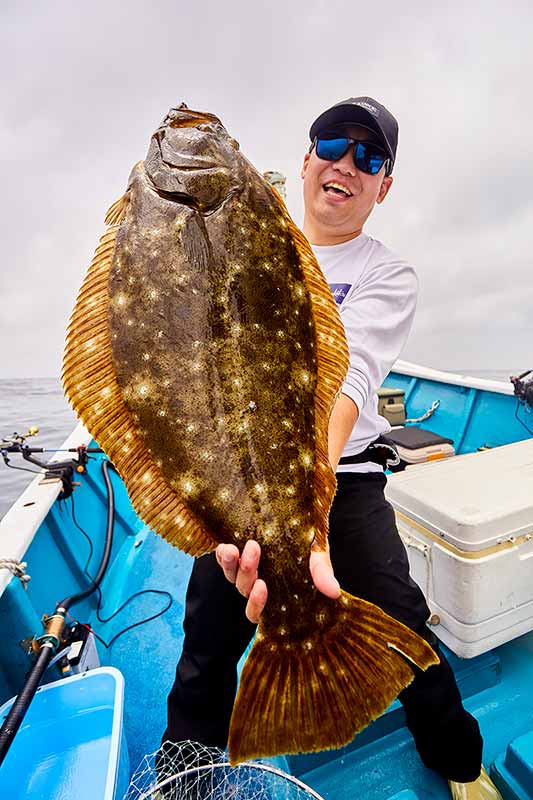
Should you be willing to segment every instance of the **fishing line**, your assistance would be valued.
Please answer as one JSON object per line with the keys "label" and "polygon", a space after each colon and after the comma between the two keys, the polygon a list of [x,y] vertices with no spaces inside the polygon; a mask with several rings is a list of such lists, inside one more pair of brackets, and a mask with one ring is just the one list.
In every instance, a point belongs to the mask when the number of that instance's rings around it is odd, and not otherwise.
{"label": "fishing line", "polygon": [[[104,624],[108,622],[118,615],[132,600],[144,594],[154,594],[166,596],[168,600],[167,605],[157,613],[132,624],[122,629],[107,642],[89,626],[85,625],[106,648],[111,647],[114,642],[127,631],[153,620],[161,616],[169,610],[173,603],[172,595],[168,591],[156,589],[147,589],[141,590],[133,594],[117,609],[108,617],[102,617],[100,614],[102,599],[102,592],[100,586],[96,586],[96,590],[98,595],[98,600],[96,610],[97,619]],[[84,536],[88,542],[90,550],[89,556],[83,569],[83,572],[93,584],[94,580],[88,571],[88,567],[94,552],[94,547],[90,537],[77,521],[75,513],[74,496],[71,494],[71,512],[73,521],[75,526]]]}
{"label": "fishing line", "polygon": [[17,470],[30,472],[30,473],[39,475],[40,474],[44,474],[40,471],[34,470],[28,468],[20,467],[15,466],[9,463],[9,460],[4,459],[4,461],[7,467]]}
{"label": "fishing line", "polygon": [[517,403],[515,411],[515,417],[520,424],[527,430],[530,435],[533,435],[533,430],[529,428],[527,424],[518,416],[518,412],[521,404],[520,400],[517,400]]}

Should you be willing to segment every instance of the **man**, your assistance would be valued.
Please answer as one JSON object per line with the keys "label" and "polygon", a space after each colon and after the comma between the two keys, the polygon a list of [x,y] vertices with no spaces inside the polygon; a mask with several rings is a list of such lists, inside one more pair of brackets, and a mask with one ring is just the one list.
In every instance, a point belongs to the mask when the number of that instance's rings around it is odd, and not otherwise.
{"label": "man", "polygon": [[[393,510],[384,498],[386,453],[371,444],[391,427],[377,412],[376,392],[405,344],[415,312],[417,285],[414,269],[362,230],[376,203],[382,203],[391,189],[398,134],[398,123],[386,108],[368,96],[345,100],[322,113],[310,127],[311,149],[305,156],[302,171],[305,212],[303,229],[326,276],[339,306],[350,349],[350,369],[329,424],[329,459],[337,474],[338,487],[330,515],[330,554],[313,550],[309,564],[315,586],[329,597],[339,597],[340,588],[373,603],[423,636],[440,656],[440,663],[424,672],[416,669],[414,682],[399,695],[422,762],[449,780],[454,798],[499,798],[497,791],[481,767],[482,742],[477,721],[463,708],[452,670],[438,648],[436,637],[425,625],[430,613],[420,588],[410,578],[407,556],[396,528]],[[257,542],[248,542],[241,555],[234,545],[220,545],[215,554],[196,560],[188,589],[183,652],[168,703],[168,727],[163,738],[173,741],[189,738],[225,748],[236,687],[236,665],[248,643],[267,600],[268,587],[258,576],[260,550]],[[243,595],[247,599],[245,620]]]}

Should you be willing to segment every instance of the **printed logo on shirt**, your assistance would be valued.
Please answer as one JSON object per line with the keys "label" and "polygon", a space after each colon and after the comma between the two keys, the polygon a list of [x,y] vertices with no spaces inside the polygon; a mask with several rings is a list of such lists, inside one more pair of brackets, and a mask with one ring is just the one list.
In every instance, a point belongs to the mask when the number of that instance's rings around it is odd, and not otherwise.
{"label": "printed logo on shirt", "polygon": [[351,287],[351,284],[332,283],[330,286],[333,296],[337,304],[342,304],[342,303]]}

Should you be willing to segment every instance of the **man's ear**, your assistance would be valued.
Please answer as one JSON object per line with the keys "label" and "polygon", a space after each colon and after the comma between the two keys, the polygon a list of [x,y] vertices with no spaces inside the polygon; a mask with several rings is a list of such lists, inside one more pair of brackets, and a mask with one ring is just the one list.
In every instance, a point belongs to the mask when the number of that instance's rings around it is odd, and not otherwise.
{"label": "man's ear", "polygon": [[388,193],[393,182],[393,176],[385,176],[383,179],[376,201],[378,204],[382,203]]}
{"label": "man's ear", "polygon": [[304,157],[304,159],[301,171],[301,178],[303,179],[306,173],[308,165],[310,158],[310,153],[306,153]]}

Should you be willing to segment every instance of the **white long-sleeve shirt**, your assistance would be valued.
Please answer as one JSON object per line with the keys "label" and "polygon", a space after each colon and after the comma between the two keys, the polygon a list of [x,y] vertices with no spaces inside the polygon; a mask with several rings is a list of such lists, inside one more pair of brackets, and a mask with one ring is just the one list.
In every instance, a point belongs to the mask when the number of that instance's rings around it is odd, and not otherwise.
{"label": "white long-sleeve shirt", "polygon": [[[415,313],[418,283],[414,269],[378,241],[362,233],[353,240],[334,246],[311,246],[325,275],[337,303],[346,334],[350,353],[350,365],[342,391],[353,400],[359,411],[359,418],[343,451],[343,456],[358,454],[380,435],[391,430],[390,425],[377,411],[377,390],[399,356],[408,336]],[[380,466],[371,462],[360,464],[338,466],[337,471],[352,472],[382,471]]]}

